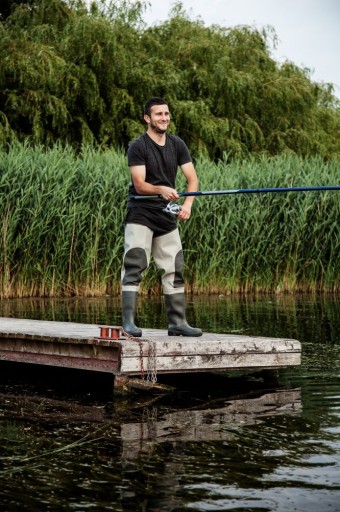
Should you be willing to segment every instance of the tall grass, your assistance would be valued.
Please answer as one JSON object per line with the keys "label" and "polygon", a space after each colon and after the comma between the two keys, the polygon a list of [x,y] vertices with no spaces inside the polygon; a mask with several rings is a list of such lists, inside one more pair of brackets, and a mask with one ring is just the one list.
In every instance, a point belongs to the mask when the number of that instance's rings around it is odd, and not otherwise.
{"label": "tall grass", "polygon": [[[340,202],[340,192],[295,192],[271,194],[212,196],[198,198],[195,202],[195,214],[193,223],[183,226],[182,233],[186,249],[187,275],[193,291],[227,292],[240,291],[338,291],[340,282],[340,229],[339,224]],[[227,167],[222,162],[217,165],[202,161],[197,163],[202,190],[330,185],[339,184],[339,161],[334,160],[326,163],[320,158],[302,159],[291,154],[270,159],[250,160],[241,164],[235,162]]]}
{"label": "tall grass", "polygon": [[[0,271],[0,296],[5,297],[46,296],[90,296],[119,293],[126,193],[130,177],[123,151],[98,151],[86,148],[77,156],[68,148],[55,147],[51,150],[15,144],[0,152]],[[217,196],[206,196],[195,199],[191,221],[180,224],[186,264],[185,272],[188,289],[195,293],[206,293],[310,291],[340,291],[340,192],[305,192],[301,193]],[[210,190],[339,184],[339,160],[325,162],[318,158],[302,159],[291,154],[270,159],[264,158],[231,164],[215,163],[202,158],[196,164],[201,190]],[[158,272],[152,265],[145,275],[143,290],[158,293],[160,289]],[[185,184],[179,180],[178,189],[182,190]]]}
{"label": "tall grass", "polygon": [[1,179],[0,183],[1,233],[1,277],[0,286],[2,296],[97,295],[113,291],[118,285],[122,245],[122,228],[124,213],[124,201],[128,179],[124,153],[101,153],[87,148],[77,158],[70,149],[55,148],[48,151],[13,144],[0,158]]}

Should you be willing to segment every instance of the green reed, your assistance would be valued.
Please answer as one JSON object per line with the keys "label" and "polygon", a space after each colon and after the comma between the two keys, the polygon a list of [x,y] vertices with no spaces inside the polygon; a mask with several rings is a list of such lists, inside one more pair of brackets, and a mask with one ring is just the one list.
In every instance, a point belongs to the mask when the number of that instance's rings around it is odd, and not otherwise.
{"label": "green reed", "polygon": [[[76,156],[70,148],[55,147],[51,150],[15,144],[0,152],[0,210],[1,214],[0,259],[0,296],[5,297],[42,296],[90,296],[119,293],[121,264],[123,248],[123,225],[127,187],[130,179],[124,151],[99,151],[87,148]],[[339,225],[340,193],[335,191],[199,197],[195,201],[191,220],[180,225],[186,264],[185,273],[188,291],[207,293],[309,291],[340,291],[340,229]],[[228,164],[222,162],[214,163],[201,157],[196,163],[201,190],[210,190],[338,184],[338,160],[325,162],[320,158],[303,159],[292,155],[271,158],[261,158]],[[143,281],[143,292],[160,292],[159,274],[152,264]],[[184,182],[179,179],[178,190],[183,190]]]}
{"label": "green reed", "polygon": [[70,148],[63,149],[56,147],[49,151],[26,146],[14,145],[5,153],[0,153],[1,180],[0,184],[2,225],[1,230],[1,292],[3,296],[66,295],[95,295],[105,293],[118,284],[121,257],[125,191],[128,180],[124,153],[98,152],[85,148],[81,155],[75,156]]}
{"label": "green reed", "polygon": [[[190,261],[187,254],[188,277],[194,291],[228,292],[233,291],[312,291],[316,290],[339,291],[340,249],[340,230],[339,225],[340,193],[328,192],[296,192],[269,194],[248,194],[199,198],[195,202],[195,221],[182,230],[182,235],[187,242]],[[227,166],[222,163],[216,165],[201,161],[198,165],[201,190],[251,188],[311,186],[339,184],[339,161],[324,162],[321,158],[302,159],[293,155],[286,155],[278,157],[254,159],[241,164],[236,162]]]}

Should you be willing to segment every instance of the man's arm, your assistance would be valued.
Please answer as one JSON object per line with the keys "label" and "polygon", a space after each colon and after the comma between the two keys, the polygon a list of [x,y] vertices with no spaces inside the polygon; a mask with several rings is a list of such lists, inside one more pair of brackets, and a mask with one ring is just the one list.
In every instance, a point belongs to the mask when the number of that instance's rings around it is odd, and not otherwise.
{"label": "man's arm", "polygon": [[146,169],[144,164],[139,166],[131,166],[130,171],[134,186],[138,194],[143,195],[158,195],[162,196],[165,200],[169,201],[173,201],[178,199],[179,197],[176,190],[170,187],[164,186],[156,186],[149,183],[145,181],[146,175]]}
{"label": "man's arm", "polygon": [[[198,191],[199,182],[194,166],[192,162],[189,162],[181,166],[181,169],[187,181],[187,187],[186,192],[194,192]],[[191,215],[191,209],[195,196],[187,196],[185,200],[182,205],[182,209],[178,216],[178,220],[188,220]]]}

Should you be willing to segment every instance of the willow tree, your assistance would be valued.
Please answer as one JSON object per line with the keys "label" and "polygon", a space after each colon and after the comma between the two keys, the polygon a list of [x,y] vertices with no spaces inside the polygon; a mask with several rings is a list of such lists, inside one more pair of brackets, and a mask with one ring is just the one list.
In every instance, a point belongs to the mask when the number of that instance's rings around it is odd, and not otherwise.
{"label": "willow tree", "polygon": [[135,119],[133,98],[124,86],[131,65],[130,56],[125,50],[126,46],[134,47],[138,40],[138,32],[119,16],[114,22],[95,9],[89,14],[83,2],[68,3],[58,0],[36,0],[33,5],[18,6],[11,16],[0,27],[3,36],[0,42],[1,71],[0,76],[0,122],[2,121],[2,140],[16,135],[22,140],[28,137],[35,143],[51,144],[56,141],[75,144],[110,144],[121,145],[123,140],[132,136],[134,132],[125,120],[130,111]]}
{"label": "willow tree", "polygon": [[154,67],[163,65],[163,69],[170,70],[170,77],[176,76],[177,80],[170,80],[163,88],[173,101],[177,130],[186,136],[197,149],[204,150],[212,157],[219,157],[224,153],[241,156],[264,151],[274,155],[288,149],[302,155],[321,154],[329,156],[340,151],[339,140],[340,115],[339,106],[332,94],[332,87],[311,82],[308,70],[299,68],[288,61],[281,66],[271,57],[271,49],[275,42],[275,32],[270,27],[260,31],[251,27],[222,28],[218,26],[206,27],[200,20],[192,21],[185,15],[180,4],[173,11],[172,16],[168,21],[149,30],[147,35],[155,41],[151,52],[160,55]]}
{"label": "willow tree", "polygon": [[155,95],[164,96],[170,103],[173,115],[172,129],[186,140],[194,154],[202,153],[214,159],[240,157],[258,153],[276,154],[289,150],[301,155],[318,154],[329,157],[340,153],[340,116],[339,105],[332,93],[332,87],[311,82],[308,70],[302,69],[289,62],[280,65],[272,58],[271,49],[275,41],[275,32],[269,28],[261,31],[249,26],[228,28],[218,26],[206,27],[201,20],[191,20],[180,3],[175,5],[167,21],[150,28],[142,21],[145,3],[126,0],[92,2],[90,11],[82,0],[32,0],[18,3],[0,22],[0,144],[16,138],[50,146],[56,141],[79,146],[85,143],[102,147],[127,147],[128,142],[143,131],[142,110],[146,98]]}

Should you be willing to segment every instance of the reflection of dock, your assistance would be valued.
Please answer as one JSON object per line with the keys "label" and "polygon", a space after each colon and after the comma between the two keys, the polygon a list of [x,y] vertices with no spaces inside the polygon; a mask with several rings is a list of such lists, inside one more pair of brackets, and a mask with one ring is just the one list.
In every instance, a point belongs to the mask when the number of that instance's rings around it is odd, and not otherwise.
{"label": "reflection of dock", "polygon": [[[142,449],[148,449],[150,440],[156,443],[164,442],[187,441],[204,441],[227,440],[234,435],[235,429],[242,426],[260,424],[266,418],[271,416],[299,414],[302,410],[300,389],[279,389],[272,391],[258,391],[256,396],[246,394],[237,398],[226,398],[208,401],[200,406],[180,409],[174,408],[165,413],[161,405],[157,409],[157,402],[160,397],[154,399],[143,405],[143,401],[138,400],[138,408],[134,402],[130,403],[131,409],[142,411],[139,422],[130,422],[125,420],[130,414],[129,405],[125,404],[117,410],[112,418],[103,406],[85,405],[72,401],[59,400],[49,397],[7,394],[0,394],[0,401],[3,418],[36,422],[76,424],[87,423],[111,425],[120,425],[120,434],[123,444],[123,450],[127,458],[133,457]],[[106,428],[109,436],[110,429]]]}
{"label": "reflection of dock", "polygon": [[100,328],[96,325],[6,318],[0,318],[0,360],[80,369],[111,373],[116,376],[116,385],[126,385],[125,377],[147,375],[153,382],[158,374],[216,371],[276,369],[300,364],[301,346],[298,341],[289,339],[255,337],[238,335],[205,333],[199,338],[168,337],[166,331],[151,329],[143,330],[143,338],[132,339],[125,337],[119,328],[104,327]]}
{"label": "reflection of dock", "polygon": [[227,400],[224,405],[214,408],[209,408],[209,404],[205,409],[176,410],[157,418],[157,408],[148,408],[139,423],[126,423],[121,426],[121,434],[124,449],[123,458],[135,458],[140,451],[150,451],[150,442],[158,443],[163,442],[186,441],[210,441],[231,439],[234,435],[236,427],[261,423],[265,417],[279,415],[300,413],[302,409],[300,390],[277,390],[273,392],[267,392],[261,396],[254,398],[246,398]]}

